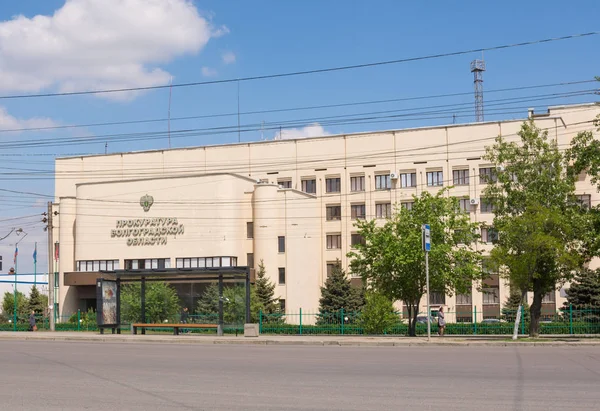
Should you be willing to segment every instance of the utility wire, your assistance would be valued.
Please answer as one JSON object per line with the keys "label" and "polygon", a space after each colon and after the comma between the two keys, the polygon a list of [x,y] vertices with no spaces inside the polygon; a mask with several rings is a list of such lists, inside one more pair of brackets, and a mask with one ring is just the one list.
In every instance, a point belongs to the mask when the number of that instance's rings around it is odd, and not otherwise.
{"label": "utility wire", "polygon": [[245,77],[240,78],[173,84],[154,86],[80,91],[56,93],[25,94],[21,95],[10,95],[0,96],[0,99],[14,99],[48,97],[102,94],[163,89],[171,87],[185,87],[200,86],[212,84],[223,84],[236,82],[261,80],[315,74],[350,70],[403,63],[427,60],[469,54],[520,47],[586,37],[594,36],[600,34],[600,31],[583,33],[516,43],[506,44],[488,47],[443,53],[375,62],[300,71]]}

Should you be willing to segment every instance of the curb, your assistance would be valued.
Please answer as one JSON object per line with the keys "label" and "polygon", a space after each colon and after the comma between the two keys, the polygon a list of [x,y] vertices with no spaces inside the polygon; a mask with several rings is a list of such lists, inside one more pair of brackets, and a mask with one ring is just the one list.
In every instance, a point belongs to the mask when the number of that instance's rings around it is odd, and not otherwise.
{"label": "curb", "polygon": [[516,347],[547,347],[600,346],[600,338],[589,341],[518,341],[512,342],[503,340],[495,341],[472,341],[464,340],[428,341],[410,339],[402,340],[392,340],[388,339],[382,340],[338,339],[333,340],[313,339],[290,339],[248,338],[241,337],[236,339],[220,338],[176,338],[154,337],[150,336],[128,337],[99,335],[79,336],[67,335],[63,336],[59,335],[15,335],[0,335],[0,341],[77,342],[98,343],[141,344],[175,344],[198,345],[222,345],[279,346],[320,346],[349,347]]}

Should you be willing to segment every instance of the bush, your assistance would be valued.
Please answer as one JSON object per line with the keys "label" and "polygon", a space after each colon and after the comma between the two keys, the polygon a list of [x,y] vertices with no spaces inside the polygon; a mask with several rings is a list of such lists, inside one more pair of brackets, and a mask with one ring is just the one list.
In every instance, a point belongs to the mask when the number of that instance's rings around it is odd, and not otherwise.
{"label": "bush", "polygon": [[383,334],[392,329],[393,326],[396,325],[399,319],[394,309],[392,301],[381,294],[373,292],[368,292],[365,299],[366,301],[359,318],[359,322],[365,334]]}

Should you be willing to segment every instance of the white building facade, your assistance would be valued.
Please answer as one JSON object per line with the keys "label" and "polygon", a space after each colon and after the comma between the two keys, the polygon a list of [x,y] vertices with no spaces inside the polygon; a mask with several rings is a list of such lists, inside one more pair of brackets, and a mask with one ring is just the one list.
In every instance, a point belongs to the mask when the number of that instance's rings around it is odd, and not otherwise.
{"label": "white building facade", "polygon": [[[276,285],[276,294],[287,312],[317,311],[321,287],[337,260],[346,269],[349,262],[346,255],[360,238],[355,229],[356,219],[386,219],[397,206],[411,207],[412,197],[426,190],[433,193],[446,186],[453,186],[448,195],[456,196],[473,221],[482,224],[482,250],[489,250],[494,235],[484,227],[492,224],[493,212],[480,197],[485,186],[482,176],[493,172],[493,166],[482,159],[485,149],[499,135],[514,142],[524,119],[516,120],[386,131],[311,138],[65,158],[56,159],[53,238],[59,247],[52,269],[59,273],[55,295],[60,315],[65,316],[95,306],[95,281],[101,271],[113,269],[238,266],[256,267],[263,260],[267,274]],[[508,284],[495,274],[483,284],[483,294],[474,283],[471,294],[455,296],[433,295],[431,301],[434,308],[442,305],[466,322],[475,309],[485,317],[498,317],[509,292]],[[578,132],[595,129],[592,121],[600,112],[600,107],[592,105],[550,107],[548,113],[533,116],[537,126],[543,129],[564,149]],[[586,177],[577,183],[577,192],[582,202],[596,205],[600,197]],[[558,290],[544,299],[544,309],[549,313],[562,305],[565,290]]]}

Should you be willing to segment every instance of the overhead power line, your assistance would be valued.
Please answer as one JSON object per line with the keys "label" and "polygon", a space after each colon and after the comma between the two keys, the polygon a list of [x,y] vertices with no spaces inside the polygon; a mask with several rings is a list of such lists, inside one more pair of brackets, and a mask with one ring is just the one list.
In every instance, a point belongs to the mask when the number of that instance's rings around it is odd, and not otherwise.
{"label": "overhead power line", "polygon": [[454,56],[520,47],[586,37],[592,36],[600,34],[600,31],[593,32],[583,33],[557,37],[487,47],[421,56],[359,64],[316,69],[264,75],[244,77],[240,78],[173,84],[168,84],[156,86],[136,87],[113,89],[92,90],[68,92],[13,95],[0,96],[0,99],[13,99],[68,96],[116,93],[163,89],[174,87],[180,88],[185,87],[200,86],[212,84],[221,84],[279,78],[325,73],[381,66],[449,57]]}
{"label": "overhead power line", "polygon": [[[268,114],[297,111],[302,111],[346,107],[392,103],[421,100],[455,97],[466,96],[471,96],[473,91],[465,92],[417,96],[389,99],[372,100],[309,106],[289,107],[277,109],[270,109],[239,112],[240,116],[263,114]],[[162,118],[140,119],[82,124],[72,124],[40,127],[35,127],[8,129],[0,129],[0,133],[15,132],[61,130],[65,129],[98,127],[152,123],[174,121],[185,121],[210,118],[231,117],[237,116],[238,112],[229,112],[170,118]],[[487,90],[486,94],[513,91],[518,91],[542,88],[559,87],[599,82],[595,79],[574,81],[506,88]]]}

